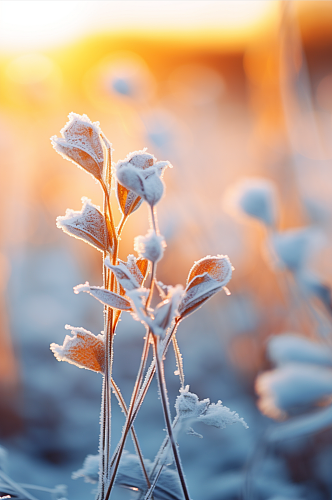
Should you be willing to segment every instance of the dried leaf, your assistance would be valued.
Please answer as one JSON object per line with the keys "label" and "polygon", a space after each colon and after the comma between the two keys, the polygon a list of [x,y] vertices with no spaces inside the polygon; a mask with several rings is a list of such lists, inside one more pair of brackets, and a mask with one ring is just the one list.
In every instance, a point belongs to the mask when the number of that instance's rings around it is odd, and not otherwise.
{"label": "dried leaf", "polygon": [[105,349],[103,336],[101,335],[96,336],[83,328],[73,327],[66,325],[65,328],[71,330],[72,336],[67,335],[62,346],[52,343],[50,347],[55,356],[58,361],[66,361],[79,367],[102,373],[104,372],[104,367]]}
{"label": "dried leaf", "polygon": [[99,126],[99,122],[92,123],[86,115],[81,116],[74,113],[69,113],[69,120],[65,126],[61,131],[62,139],[54,136],[51,139],[54,149],[66,159],[71,161],[88,172],[100,181],[102,181],[104,161],[104,152],[101,137],[102,133]]}
{"label": "dried leaf", "polygon": [[74,292],[77,294],[83,291],[88,293],[102,303],[112,308],[127,311],[131,311],[131,306],[129,301],[123,297],[102,287],[90,286],[88,282],[83,285],[78,285],[74,288]]}
{"label": "dried leaf", "polygon": [[99,209],[100,208],[92,204],[90,200],[85,197],[82,197],[83,206],[81,211],[75,211],[67,209],[65,216],[59,216],[57,219],[57,227],[61,228],[66,233],[82,240],[90,244],[101,251],[107,251],[108,247],[108,236],[105,218]]}

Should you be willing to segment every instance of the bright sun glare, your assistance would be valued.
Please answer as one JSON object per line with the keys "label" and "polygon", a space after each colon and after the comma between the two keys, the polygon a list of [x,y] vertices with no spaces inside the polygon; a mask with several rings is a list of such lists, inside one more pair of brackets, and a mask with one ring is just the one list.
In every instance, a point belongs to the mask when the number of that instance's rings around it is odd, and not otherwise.
{"label": "bright sun glare", "polygon": [[44,1],[27,0],[7,1],[0,1],[0,49],[4,51],[40,49],[65,43],[82,35],[100,30],[112,32],[123,30],[138,31],[148,29],[153,32],[181,33],[185,35],[194,30],[212,30],[216,40],[230,40],[247,36],[268,22],[278,2],[274,1],[265,2],[261,1],[175,1],[154,0],[102,1],[71,1],[61,2],[52,0]]}

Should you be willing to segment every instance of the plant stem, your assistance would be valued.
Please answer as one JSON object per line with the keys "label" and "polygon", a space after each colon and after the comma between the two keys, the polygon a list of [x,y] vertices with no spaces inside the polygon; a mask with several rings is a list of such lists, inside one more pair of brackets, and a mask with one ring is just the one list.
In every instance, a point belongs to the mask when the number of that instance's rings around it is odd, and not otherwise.
{"label": "plant stem", "polygon": [[153,338],[154,351],[156,363],[156,371],[158,382],[161,398],[165,421],[174,457],[175,463],[181,484],[185,500],[190,500],[189,494],[186,483],[178,451],[173,432],[168,402],[166,384],[164,376],[163,362],[161,358],[160,360],[158,349],[159,343],[159,336],[152,334]]}
{"label": "plant stem", "polygon": [[141,361],[139,369],[133,391],[128,412],[126,421],[123,433],[120,441],[116,451],[113,457],[110,465],[112,469],[112,474],[105,498],[104,500],[108,500],[115,481],[115,479],[123,450],[128,433],[131,427],[131,419],[135,404],[136,399],[139,393],[142,382],[146,361],[148,356],[150,337],[150,332],[147,332],[145,338]]}
{"label": "plant stem", "polygon": [[[148,488],[150,488],[151,484],[145,466],[143,457],[135,430],[133,426],[130,427],[132,428],[130,428],[134,445],[140,461],[143,472],[144,475],[147,483]],[[119,388],[113,379],[111,379],[111,382],[114,393],[116,396],[118,400],[119,404],[125,415],[127,418],[128,412],[128,410],[120,390]]]}

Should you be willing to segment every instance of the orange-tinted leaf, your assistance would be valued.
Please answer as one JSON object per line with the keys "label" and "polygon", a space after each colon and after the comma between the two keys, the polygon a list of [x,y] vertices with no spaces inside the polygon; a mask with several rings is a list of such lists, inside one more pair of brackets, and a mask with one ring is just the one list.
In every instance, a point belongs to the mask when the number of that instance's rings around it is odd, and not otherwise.
{"label": "orange-tinted leaf", "polygon": [[104,372],[105,347],[102,335],[96,336],[83,328],[77,328],[66,325],[65,329],[70,329],[73,336],[66,335],[62,346],[52,343],[50,347],[55,356],[58,361],[66,361],[79,367],[102,373]]}
{"label": "orange-tinted leaf", "polygon": [[185,294],[178,308],[178,312],[182,318],[200,307],[205,302],[216,293],[223,289],[223,285],[214,279],[209,276],[206,272],[203,276],[197,276],[190,282],[185,291]]}
{"label": "orange-tinted leaf", "polygon": [[215,256],[208,256],[203,258],[196,262],[191,269],[187,281],[188,285],[196,276],[200,276],[206,273],[212,278],[217,281],[224,286],[227,284],[231,277],[233,269],[228,257],[221,255]]}
{"label": "orange-tinted leaf", "polygon": [[119,206],[123,214],[127,216],[137,210],[143,202],[142,198],[137,195],[123,186],[118,182],[117,183],[116,192]]}

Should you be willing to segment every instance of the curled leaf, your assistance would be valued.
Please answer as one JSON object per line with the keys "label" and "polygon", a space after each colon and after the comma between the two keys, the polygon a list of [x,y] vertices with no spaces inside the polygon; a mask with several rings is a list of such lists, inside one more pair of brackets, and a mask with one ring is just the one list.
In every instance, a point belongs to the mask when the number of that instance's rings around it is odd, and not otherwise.
{"label": "curled leaf", "polygon": [[228,257],[220,255],[215,257],[208,256],[195,263],[190,272],[188,278],[185,293],[178,309],[179,313],[182,318],[186,316],[198,308],[211,297],[225,287],[231,277],[233,269]]}
{"label": "curled leaf", "polygon": [[81,211],[75,211],[67,209],[65,216],[59,216],[57,219],[57,227],[62,229],[66,233],[82,240],[90,244],[101,251],[106,251],[108,247],[108,241],[107,228],[104,216],[100,211],[99,208],[92,204],[88,198],[84,197],[82,198],[83,206]]}
{"label": "curled leaf", "polygon": [[104,152],[101,137],[102,133],[99,126],[99,122],[93,122],[85,115],[80,115],[73,113],[69,113],[69,120],[65,126],[61,131],[62,139],[54,136],[51,139],[54,149],[66,159],[71,161],[88,172],[101,182],[103,176],[104,156]]}
{"label": "curled leaf", "polygon": [[104,372],[104,367],[105,349],[103,336],[101,335],[96,336],[83,328],[66,325],[65,329],[70,330],[73,336],[66,335],[62,346],[52,343],[50,347],[55,356],[58,361],[66,361],[79,367],[102,373]]}
{"label": "curled leaf", "polygon": [[108,268],[112,270],[112,271],[116,277],[118,282],[124,290],[132,290],[138,288],[140,286],[135,277],[131,273],[128,269],[124,262],[121,262],[117,265],[112,265],[108,256],[105,260],[105,264]]}
{"label": "curled leaf", "polygon": [[87,292],[103,304],[115,309],[127,311],[131,311],[131,305],[129,301],[123,297],[102,287],[90,286],[87,281],[84,285],[78,285],[74,287],[74,293]]}

